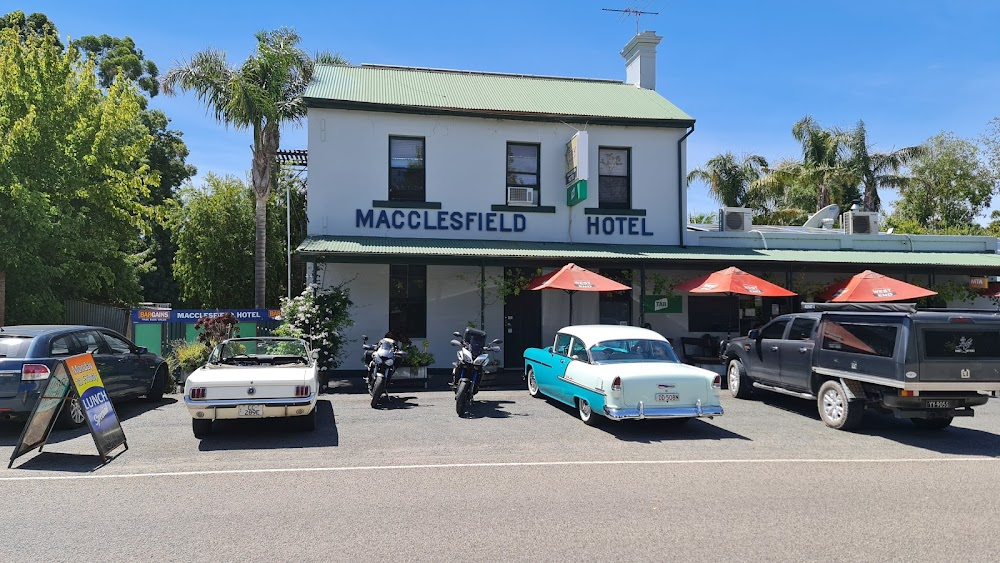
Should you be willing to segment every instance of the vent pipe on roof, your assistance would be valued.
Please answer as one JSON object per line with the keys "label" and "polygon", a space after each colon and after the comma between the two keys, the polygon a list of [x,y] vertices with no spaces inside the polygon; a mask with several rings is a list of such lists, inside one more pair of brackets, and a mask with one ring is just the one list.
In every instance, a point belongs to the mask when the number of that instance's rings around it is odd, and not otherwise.
{"label": "vent pipe on roof", "polygon": [[655,72],[656,47],[663,37],[656,35],[654,31],[644,31],[631,39],[620,53],[626,60],[626,83],[634,85],[644,89],[655,90],[656,81]]}

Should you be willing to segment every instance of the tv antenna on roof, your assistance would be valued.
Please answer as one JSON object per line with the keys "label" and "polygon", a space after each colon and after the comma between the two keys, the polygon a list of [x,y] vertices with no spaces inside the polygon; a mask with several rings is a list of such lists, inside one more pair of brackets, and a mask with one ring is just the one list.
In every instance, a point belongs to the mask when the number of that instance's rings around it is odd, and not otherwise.
{"label": "tv antenna on roof", "polygon": [[602,8],[603,11],[607,11],[618,12],[628,15],[634,15],[636,22],[636,34],[639,35],[639,17],[642,15],[658,15],[658,12],[643,11],[641,10],[630,8],[620,9],[616,9]]}

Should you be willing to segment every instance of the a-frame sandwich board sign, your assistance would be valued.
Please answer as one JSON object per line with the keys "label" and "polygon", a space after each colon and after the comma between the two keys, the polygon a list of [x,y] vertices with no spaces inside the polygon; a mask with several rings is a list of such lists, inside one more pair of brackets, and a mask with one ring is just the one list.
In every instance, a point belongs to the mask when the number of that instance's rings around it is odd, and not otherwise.
{"label": "a-frame sandwich board sign", "polygon": [[77,397],[98,451],[105,463],[109,461],[109,453],[122,444],[128,450],[127,441],[115,411],[102,382],[92,355],[88,353],[67,358],[57,363],[45,385],[36,403],[12,454],[8,468],[12,466],[15,459],[36,448],[41,451],[58,418],[61,411],[72,398]]}

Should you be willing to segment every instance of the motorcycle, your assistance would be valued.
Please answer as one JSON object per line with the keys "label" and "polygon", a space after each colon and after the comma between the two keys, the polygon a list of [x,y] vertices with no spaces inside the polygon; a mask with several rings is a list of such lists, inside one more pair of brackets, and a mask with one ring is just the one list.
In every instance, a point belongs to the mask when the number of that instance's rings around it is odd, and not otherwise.
{"label": "motorcycle", "polygon": [[495,338],[490,344],[486,346],[486,332],[469,327],[463,335],[456,331],[452,334],[457,338],[451,341],[452,345],[461,348],[457,353],[457,360],[454,364],[453,377],[453,384],[455,388],[456,412],[460,417],[464,415],[473,401],[474,395],[478,393],[479,384],[483,376],[484,371],[490,360],[490,352],[500,352],[499,344],[503,341]]}
{"label": "motorcycle", "polygon": [[396,367],[396,362],[405,357],[406,353],[401,350],[396,340],[387,337],[380,339],[378,343],[374,345],[367,344],[368,337],[363,335],[363,361],[367,369],[366,374],[366,381],[371,400],[371,407],[376,408],[384,395],[387,401],[389,397],[387,391]]}

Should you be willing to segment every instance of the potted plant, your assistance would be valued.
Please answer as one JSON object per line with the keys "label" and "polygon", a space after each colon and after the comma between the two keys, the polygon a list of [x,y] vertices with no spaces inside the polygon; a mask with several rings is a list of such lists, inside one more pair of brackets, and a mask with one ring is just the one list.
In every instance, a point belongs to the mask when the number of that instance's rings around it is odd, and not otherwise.
{"label": "potted plant", "polygon": [[401,367],[397,370],[396,377],[423,379],[427,379],[427,367],[434,363],[434,355],[428,351],[429,345],[428,341],[424,340],[419,347],[411,343],[406,343],[403,348],[407,355],[403,358]]}

